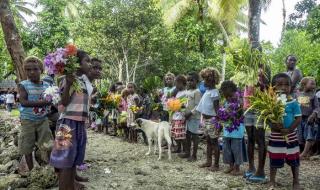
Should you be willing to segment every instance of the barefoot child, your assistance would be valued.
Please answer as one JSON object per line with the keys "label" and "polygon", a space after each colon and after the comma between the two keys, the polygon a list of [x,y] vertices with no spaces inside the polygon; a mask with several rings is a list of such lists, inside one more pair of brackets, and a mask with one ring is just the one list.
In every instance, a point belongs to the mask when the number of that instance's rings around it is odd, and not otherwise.
{"label": "barefoot child", "polygon": [[175,82],[175,76],[174,74],[169,72],[169,73],[166,74],[164,78],[164,83],[165,87],[164,88],[160,90],[159,97],[161,97],[162,106],[163,110],[163,112],[160,117],[161,121],[169,121],[169,115],[166,103],[167,103],[167,100],[172,96],[173,92],[175,89],[174,80]]}
{"label": "barefoot child", "polygon": [[220,91],[225,99],[224,108],[228,108],[232,111],[228,113],[234,112],[234,122],[230,122],[232,126],[228,123],[224,123],[223,132],[223,142],[224,140],[223,149],[223,160],[225,164],[229,164],[229,168],[224,172],[233,175],[242,175],[240,170],[240,166],[246,160],[246,156],[244,148],[245,147],[244,140],[244,134],[245,128],[242,122],[243,112],[239,94],[237,91],[237,86],[231,81],[224,81],[221,85]]}
{"label": "barefoot child", "polygon": [[20,107],[21,131],[19,138],[18,144],[20,153],[25,156],[25,159],[30,172],[33,168],[33,158],[32,153],[36,145],[37,145],[40,150],[50,152],[51,147],[52,149],[53,138],[49,127],[49,123],[47,117],[47,107],[52,103],[43,100],[42,95],[45,89],[49,87],[49,84],[40,80],[40,76],[43,71],[43,67],[42,63],[38,58],[34,57],[29,57],[24,60],[23,66],[28,79],[20,82],[18,86],[20,97],[20,101],[21,105]]}
{"label": "barefoot child", "polygon": [[277,169],[284,167],[284,163],[287,163],[291,168],[293,179],[293,189],[300,189],[299,184],[299,167],[300,163],[299,156],[299,145],[296,128],[300,125],[301,121],[301,112],[300,107],[298,102],[290,96],[291,88],[291,80],[289,76],[284,73],[281,73],[274,76],[272,80],[272,84],[279,93],[285,94],[287,99],[285,107],[285,114],[283,118],[283,124],[271,124],[271,134],[269,140],[268,150],[270,161],[270,182],[273,187],[276,185],[275,179],[276,177]]}
{"label": "barefoot child", "polygon": [[[87,53],[81,50],[77,50],[76,56],[80,65],[80,66],[77,72],[77,76],[72,75],[68,75],[60,82],[60,89],[62,90],[61,99],[61,103],[63,107],[58,123],[56,133],[56,137],[53,150],[51,154],[50,164],[55,167],[58,171],[59,185],[59,189],[65,190],[66,189],[79,189],[84,186],[77,181],[87,181],[87,180],[76,175],[76,166],[83,165],[84,161],[87,138],[85,126],[85,122],[88,118],[89,106],[89,98],[93,90],[93,88],[87,76],[90,66],[90,58]],[[72,85],[76,80],[81,88],[81,92],[76,92],[72,89]]]}
{"label": "barefoot child", "polygon": [[[174,153],[180,153],[185,150],[185,142],[186,134],[185,117],[183,112],[181,111],[177,111],[173,113],[171,121],[172,127],[171,131],[172,137],[175,141],[177,143],[177,147]],[[185,91],[187,81],[185,76],[181,75],[180,75],[176,77],[175,82],[175,89],[172,96],[178,99],[186,97],[186,89]]]}
{"label": "barefoot child", "polygon": [[318,126],[316,122],[317,117],[319,112],[319,103],[317,98],[315,94],[316,87],[316,83],[314,78],[312,77],[304,77],[301,81],[300,86],[300,90],[296,95],[298,101],[301,107],[302,116],[302,120],[301,124],[298,128],[298,133],[299,141],[300,145],[305,143],[305,145],[303,151],[300,156],[300,158],[307,158],[309,157],[310,149],[314,144],[317,136]]}
{"label": "barefoot child", "polygon": [[[188,161],[192,162],[197,160],[197,152],[199,140],[199,136],[198,131],[199,133],[200,119],[201,115],[200,114],[196,109],[196,108],[200,101],[201,97],[201,93],[199,89],[198,90],[197,85],[199,81],[199,77],[198,73],[194,72],[192,72],[188,74],[187,79],[187,89],[186,96],[188,100],[187,101],[186,109],[185,113],[187,129],[186,140],[186,150],[184,154],[180,155],[178,155],[182,158],[188,158]],[[192,155],[191,154],[191,143],[193,144],[193,148]]]}
{"label": "barefoot child", "polygon": [[127,124],[129,131],[129,142],[137,142],[137,133],[135,130],[135,121],[137,112],[134,111],[133,108],[138,108],[140,104],[140,98],[136,92],[137,89],[135,84],[131,82],[127,84],[127,89],[129,94],[127,98],[127,114],[128,112]]}
{"label": "barefoot child", "polygon": [[[219,72],[214,68],[210,68],[203,69],[200,73],[200,75],[204,81],[205,87],[206,87],[206,91],[203,95],[197,107],[197,111],[201,113],[203,118],[204,126],[204,133],[206,137],[207,145],[207,159],[205,163],[199,166],[202,168],[205,167],[211,167],[209,170],[212,171],[218,171],[219,167],[220,147],[219,149],[218,139],[220,131],[216,130],[215,129],[211,122],[212,118],[215,117],[219,107],[219,101],[220,97],[219,92],[216,88],[216,85],[219,84],[220,76]],[[215,161],[212,167],[212,153],[214,152],[214,155]]]}

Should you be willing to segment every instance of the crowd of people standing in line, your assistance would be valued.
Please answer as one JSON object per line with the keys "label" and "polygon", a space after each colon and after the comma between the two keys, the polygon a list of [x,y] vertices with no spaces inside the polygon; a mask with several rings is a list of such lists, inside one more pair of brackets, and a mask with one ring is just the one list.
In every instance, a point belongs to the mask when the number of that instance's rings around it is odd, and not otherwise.
{"label": "crowd of people standing in line", "polygon": [[[102,62],[98,59],[92,58],[85,52],[78,49],[77,53],[79,68],[75,76],[71,74],[58,79],[59,83],[55,84],[54,76],[46,75],[42,80],[43,66],[42,61],[35,57],[28,57],[24,62],[24,69],[29,79],[20,82],[18,86],[19,91],[21,130],[19,141],[19,151],[25,158],[30,171],[33,167],[32,153],[35,147],[47,152],[50,163],[55,169],[59,178],[59,189],[80,189],[84,187],[81,183],[89,180],[78,175],[76,171],[76,166],[83,165],[87,140],[86,130],[88,126],[95,126],[100,131],[105,128],[106,132],[123,137],[130,142],[136,142],[139,131],[134,119],[143,118],[158,121],[169,121],[172,127],[171,133],[175,146],[175,153],[191,162],[197,160],[197,153],[200,137],[204,137],[206,144],[206,161],[199,166],[214,172],[220,169],[220,149],[219,137],[223,137],[223,146],[222,150],[223,162],[230,167],[224,172],[233,175],[243,175],[240,169],[242,163],[249,160],[249,167],[244,176],[248,181],[260,183],[266,182],[265,167],[266,153],[269,152],[270,166],[270,179],[271,185],[276,186],[275,179],[278,168],[284,167],[285,162],[292,168],[294,190],[299,188],[299,171],[300,159],[305,159],[309,157],[320,138],[320,131],[318,134],[319,110],[319,103],[315,92],[316,88],[315,78],[309,77],[302,78],[302,74],[295,66],[297,59],[293,56],[288,56],[286,60],[288,72],[275,74],[271,79],[270,69],[261,66],[259,73],[259,79],[254,87],[245,87],[243,94],[233,81],[224,81],[220,84],[219,72],[214,68],[210,67],[203,69],[200,73],[194,72],[176,76],[169,72],[164,78],[165,84],[164,88],[151,94],[142,89],[140,91],[134,83],[129,83],[124,86],[120,81],[112,86],[109,93],[121,93],[121,101],[117,108],[110,110],[103,110],[99,109],[100,92],[93,85],[94,80],[101,78]],[[228,107],[235,104],[246,109],[250,104],[248,97],[253,95],[256,89],[264,90],[271,85],[285,95],[287,99],[283,124],[279,124],[281,129],[270,126],[271,133],[267,147],[265,137],[265,130],[257,120],[257,112],[247,112],[244,116],[244,120],[236,130],[230,131],[225,128],[218,129],[212,122],[220,107]],[[58,85],[61,91],[61,101],[57,107],[42,97],[44,90],[52,85]],[[167,102],[171,98],[187,98],[183,110],[179,110],[172,113],[168,111]],[[254,162],[254,148],[256,143],[258,147],[258,165],[256,169]],[[76,80],[81,87],[81,92],[76,92],[72,85]],[[133,106],[141,109],[134,111]],[[245,132],[248,136],[245,140]],[[91,118],[92,114],[97,116]]]}

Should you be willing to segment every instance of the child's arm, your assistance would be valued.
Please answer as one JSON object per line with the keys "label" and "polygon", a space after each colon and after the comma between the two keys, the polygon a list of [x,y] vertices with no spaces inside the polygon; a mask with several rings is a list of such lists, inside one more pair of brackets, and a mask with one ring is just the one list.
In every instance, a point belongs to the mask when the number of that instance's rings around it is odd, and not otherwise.
{"label": "child's arm", "polygon": [[281,133],[284,135],[286,135],[292,132],[300,125],[302,118],[301,116],[297,116],[294,121],[290,127],[291,128],[285,128],[281,129]]}
{"label": "child's arm", "polygon": [[72,85],[75,80],[75,76],[71,75],[66,75],[65,80],[65,84],[63,85],[63,89],[61,97],[61,104],[66,107],[70,102],[71,101],[71,97],[69,93]]}
{"label": "child's arm", "polygon": [[52,103],[45,100],[33,101],[29,101],[28,99],[28,95],[24,87],[20,84],[18,87],[18,89],[20,96],[20,100],[21,106],[26,107],[40,107],[47,106],[51,104]]}
{"label": "child's arm", "polygon": [[308,123],[313,123],[318,116],[319,119],[320,115],[320,111],[318,98],[315,96],[313,101],[312,104],[313,112],[308,118]]}

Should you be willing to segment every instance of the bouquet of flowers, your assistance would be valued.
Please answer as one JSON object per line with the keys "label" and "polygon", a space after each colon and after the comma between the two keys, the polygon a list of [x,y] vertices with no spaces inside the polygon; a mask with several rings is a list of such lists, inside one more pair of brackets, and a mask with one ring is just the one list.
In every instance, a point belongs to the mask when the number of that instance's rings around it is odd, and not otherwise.
{"label": "bouquet of flowers", "polygon": [[139,107],[135,105],[130,106],[129,108],[134,114],[138,113],[138,112],[143,110],[143,107]]}
{"label": "bouquet of flowers", "polygon": [[[61,75],[74,74],[77,70],[79,68],[79,64],[77,63],[77,59],[76,55],[77,53],[77,49],[75,45],[71,44],[70,44],[63,48],[59,48],[54,52],[47,55],[44,60],[44,64],[48,74]],[[81,88],[78,82],[76,82],[71,86],[78,92],[82,89]]]}
{"label": "bouquet of flowers", "polygon": [[43,95],[44,99],[50,102],[51,102],[56,105],[57,104],[58,104],[61,99],[60,95],[60,91],[58,87],[56,86],[52,86],[48,88],[44,91]]}
{"label": "bouquet of flowers", "polygon": [[249,96],[250,105],[251,105],[246,112],[253,110],[257,112],[258,113],[258,117],[257,122],[263,121],[264,125],[264,128],[267,128],[269,123],[274,124],[278,124],[283,123],[283,117],[285,114],[285,105],[287,101],[287,98],[285,94],[277,95],[279,94],[274,91],[273,87],[269,87],[266,91],[256,91],[255,95],[250,97]]}
{"label": "bouquet of flowers", "polygon": [[110,93],[105,96],[99,99],[102,105],[107,109],[114,109],[118,108],[119,104],[120,106],[121,100],[121,95],[117,94]]}
{"label": "bouquet of flowers", "polygon": [[229,102],[223,107],[220,107],[217,113],[217,117],[213,117],[212,122],[217,130],[218,129],[224,128],[230,133],[238,129],[241,123],[243,123],[244,118],[243,113],[243,109],[240,102],[240,93],[236,92],[236,97]]}
{"label": "bouquet of flowers", "polygon": [[167,103],[167,107],[169,111],[173,112],[180,111],[182,109],[183,103],[184,105],[187,101],[187,98],[172,98],[168,99]]}

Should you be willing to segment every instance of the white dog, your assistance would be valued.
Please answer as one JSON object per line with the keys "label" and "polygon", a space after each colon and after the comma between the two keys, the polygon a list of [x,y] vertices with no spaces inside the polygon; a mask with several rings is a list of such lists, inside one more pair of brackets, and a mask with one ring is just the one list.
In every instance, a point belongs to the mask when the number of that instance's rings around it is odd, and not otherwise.
{"label": "white dog", "polygon": [[171,147],[172,143],[170,135],[171,133],[171,126],[168,122],[164,121],[158,123],[153,121],[140,118],[136,120],[136,122],[141,129],[143,130],[146,135],[147,136],[149,149],[146,155],[149,155],[151,152],[152,141],[153,139],[155,143],[154,146],[154,154],[156,153],[157,149],[157,143],[155,142],[158,142],[159,151],[159,155],[158,160],[160,160],[162,155],[162,148],[161,143],[163,139],[165,139],[168,145],[168,159],[171,160]]}

